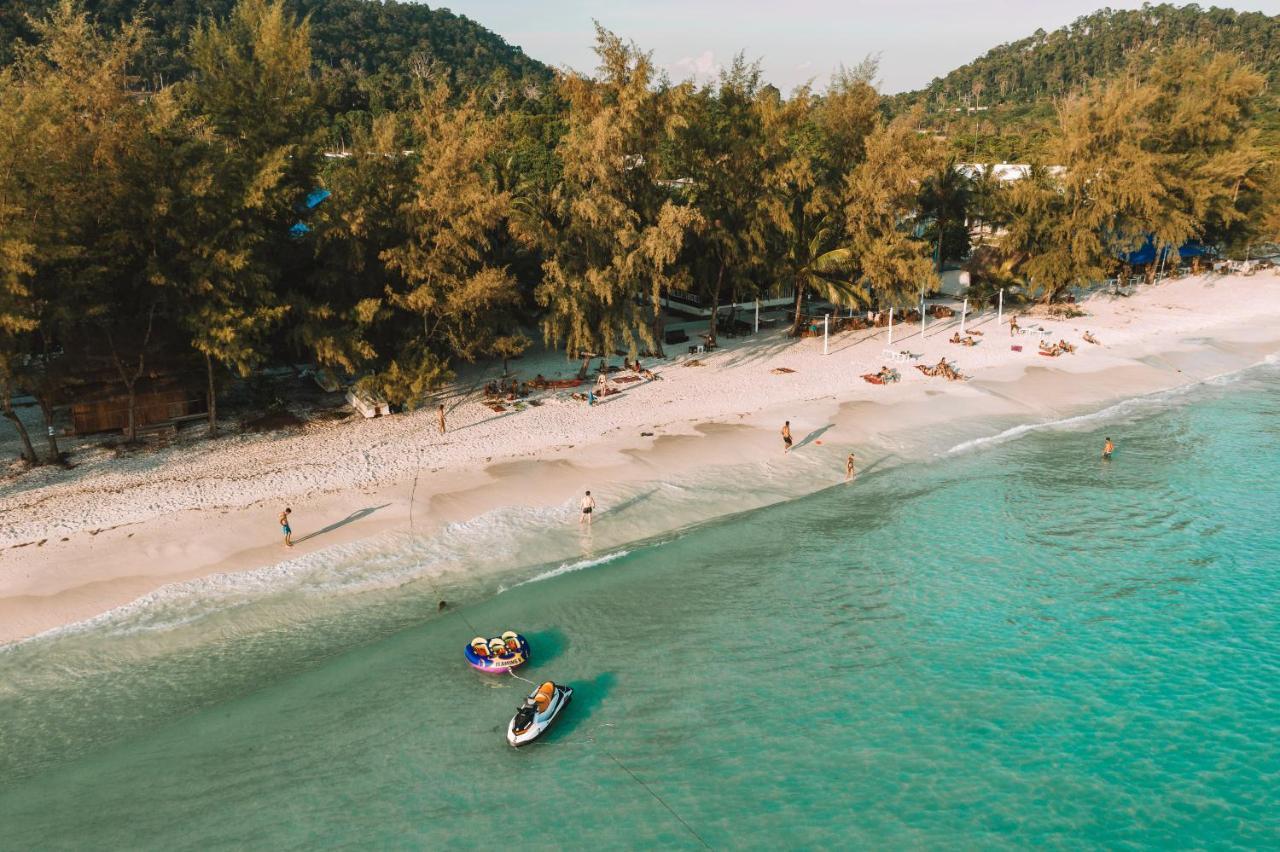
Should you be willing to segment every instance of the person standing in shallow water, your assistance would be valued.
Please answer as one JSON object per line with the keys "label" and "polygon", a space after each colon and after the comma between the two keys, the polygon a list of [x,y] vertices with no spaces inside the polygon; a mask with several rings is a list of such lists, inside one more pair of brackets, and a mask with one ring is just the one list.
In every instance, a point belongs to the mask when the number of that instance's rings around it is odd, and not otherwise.
{"label": "person standing in shallow water", "polygon": [[289,520],[291,509],[287,507],[280,515],[278,520],[281,526],[284,539],[285,546],[292,547],[293,543],[291,539],[292,532]]}
{"label": "person standing in shallow water", "polygon": [[847,457],[846,462],[846,482],[850,481],[854,478],[855,472],[855,457],[854,453],[850,452]]}
{"label": "person standing in shallow water", "polygon": [[1113,452],[1114,454],[1115,448],[1111,438],[1106,437],[1102,454],[1102,458],[1107,459],[1111,459]]}
{"label": "person standing in shallow water", "polygon": [[580,525],[584,523],[589,527],[592,522],[592,516],[596,503],[588,489],[581,501]]}
{"label": "person standing in shallow water", "polygon": [[789,420],[788,422],[787,420],[782,428],[781,433],[784,443],[784,454],[789,453],[792,446],[793,441],[791,433]]}

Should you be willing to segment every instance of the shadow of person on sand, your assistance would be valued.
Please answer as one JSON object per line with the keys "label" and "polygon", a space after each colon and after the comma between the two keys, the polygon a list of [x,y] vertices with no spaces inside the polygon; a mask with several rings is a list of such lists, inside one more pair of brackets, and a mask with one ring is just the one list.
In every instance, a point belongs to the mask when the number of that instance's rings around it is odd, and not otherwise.
{"label": "shadow of person on sand", "polygon": [[300,544],[314,538],[331,532],[356,521],[361,520],[375,512],[390,505],[389,503],[378,506],[368,507],[353,512],[346,517],[329,525],[294,540],[294,544]]}
{"label": "shadow of person on sand", "polygon": [[813,442],[824,434],[835,425],[833,424],[828,424],[820,428],[811,432],[803,439],[792,448],[793,452]]}

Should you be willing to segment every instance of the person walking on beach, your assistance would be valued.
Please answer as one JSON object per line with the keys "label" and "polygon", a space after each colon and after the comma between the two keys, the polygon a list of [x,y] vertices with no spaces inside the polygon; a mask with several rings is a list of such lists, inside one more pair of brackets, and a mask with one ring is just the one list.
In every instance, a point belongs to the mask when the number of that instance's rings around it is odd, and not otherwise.
{"label": "person walking on beach", "polygon": [[278,520],[281,526],[284,538],[284,544],[288,547],[292,547],[293,543],[291,539],[292,532],[288,517],[291,513],[291,508],[287,507],[280,515]]}
{"label": "person walking on beach", "polygon": [[1106,437],[1102,454],[1102,458],[1107,460],[1111,459],[1113,452],[1114,454],[1115,448],[1111,439]]}
{"label": "person walking on beach", "polygon": [[438,407],[438,417],[439,431],[441,435],[445,435],[446,431],[445,406],[441,402]]}
{"label": "person walking on beach", "polygon": [[781,429],[781,433],[784,443],[784,454],[789,453],[793,443],[789,421],[786,421]]}
{"label": "person walking on beach", "polygon": [[846,483],[852,480],[855,474],[855,456],[853,452],[850,452],[847,457],[846,462]]}
{"label": "person walking on beach", "polygon": [[1016,316],[1012,316],[1010,320],[1010,337],[1016,336],[1020,329],[1018,325]]}
{"label": "person walking on beach", "polygon": [[580,525],[584,523],[589,527],[592,522],[592,513],[597,504],[588,489],[581,501]]}

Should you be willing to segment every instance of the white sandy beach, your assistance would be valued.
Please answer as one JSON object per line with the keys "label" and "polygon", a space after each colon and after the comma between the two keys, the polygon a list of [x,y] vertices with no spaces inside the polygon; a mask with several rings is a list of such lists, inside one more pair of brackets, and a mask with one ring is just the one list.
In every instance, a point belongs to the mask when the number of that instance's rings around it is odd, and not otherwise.
{"label": "white sandy beach", "polygon": [[[791,341],[779,330],[735,340],[708,354],[648,362],[662,380],[632,384],[591,408],[561,392],[542,393],[543,405],[497,415],[471,389],[488,374],[471,370],[448,401],[449,433],[438,435],[434,409],[389,418],[310,424],[303,429],[190,443],[119,458],[105,451],[82,454],[72,470],[38,469],[0,483],[0,643],[101,614],[170,583],[265,566],[408,525],[411,509],[417,534],[506,506],[563,507],[567,524],[583,488],[592,488],[603,508],[596,524],[607,526],[610,494],[629,481],[680,481],[699,467],[767,459],[797,472],[788,487],[745,498],[740,508],[840,482],[844,452],[858,452],[860,468],[891,451],[906,455],[937,451],[920,437],[936,426],[973,440],[1016,424],[1044,422],[1245,368],[1280,350],[1280,277],[1272,270],[1251,276],[1195,277],[1145,286],[1126,299],[1096,293],[1082,305],[1088,316],[1066,320],[1026,316],[1022,325],[1040,325],[1077,346],[1077,353],[1053,359],[1038,356],[1035,337],[1012,338],[990,310],[967,325],[985,333],[976,348],[948,343],[959,319],[931,321],[923,339],[918,324],[896,328],[894,347],[918,354],[923,365],[948,356],[972,381],[954,384],[897,363],[903,381],[881,388],[859,378],[883,365],[884,329],[833,334],[825,357],[821,338]],[[521,376],[574,372],[577,365],[549,355],[516,362]],[[281,546],[275,517],[285,504],[294,507],[296,548]],[[787,419],[801,447],[784,459],[777,431]],[[1082,342],[1089,329],[1103,345]]]}

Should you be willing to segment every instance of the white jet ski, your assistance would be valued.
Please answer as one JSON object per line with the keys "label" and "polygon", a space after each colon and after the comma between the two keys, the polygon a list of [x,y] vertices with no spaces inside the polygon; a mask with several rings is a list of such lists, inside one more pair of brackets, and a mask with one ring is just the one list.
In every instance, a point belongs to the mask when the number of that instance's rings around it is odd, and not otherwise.
{"label": "white jet ski", "polygon": [[548,681],[540,685],[526,698],[509,724],[507,738],[510,744],[517,747],[537,739],[551,724],[571,699],[573,694],[573,688]]}

